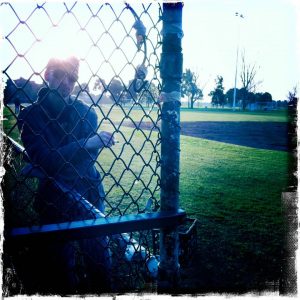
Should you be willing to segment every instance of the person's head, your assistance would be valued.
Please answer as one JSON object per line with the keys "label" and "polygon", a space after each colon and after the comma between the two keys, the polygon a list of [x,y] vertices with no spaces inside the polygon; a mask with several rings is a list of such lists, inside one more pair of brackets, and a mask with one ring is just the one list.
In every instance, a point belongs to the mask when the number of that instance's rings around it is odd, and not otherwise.
{"label": "person's head", "polygon": [[50,89],[56,89],[63,98],[68,97],[71,93],[78,78],[79,62],[77,58],[73,56],[65,59],[51,58],[48,63],[46,68],[45,75],[45,79],[48,83]]}

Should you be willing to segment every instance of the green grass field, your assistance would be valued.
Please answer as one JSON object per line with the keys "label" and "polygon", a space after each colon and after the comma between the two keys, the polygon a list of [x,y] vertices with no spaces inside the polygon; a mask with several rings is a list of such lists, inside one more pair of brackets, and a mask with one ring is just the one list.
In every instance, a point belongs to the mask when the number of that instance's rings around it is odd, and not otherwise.
{"label": "green grass field", "polygon": [[[239,272],[252,277],[253,282],[248,281],[242,283],[249,285],[263,284],[267,279],[278,280],[280,272],[283,246],[283,222],[281,200],[281,193],[287,189],[289,173],[288,167],[291,154],[284,152],[256,149],[189,137],[181,137],[181,177],[180,182],[181,204],[188,214],[198,219],[200,224],[199,229],[200,247],[207,255],[201,259],[211,264],[215,275],[221,282],[227,282],[228,278],[232,278],[233,272],[230,268],[235,268],[234,273]],[[218,256],[223,261],[223,265],[213,263]],[[233,282],[238,284],[241,278],[235,278]],[[230,261],[238,266],[230,266]]]}
{"label": "green grass field", "polygon": [[[185,136],[181,136],[180,187],[180,205],[189,215],[199,220],[198,234],[200,243],[199,257],[202,271],[210,274],[211,278],[218,278],[219,282],[201,281],[214,286],[220,286],[234,282],[250,288],[279,278],[283,246],[283,220],[281,212],[281,193],[288,189],[288,180],[291,175],[289,167],[292,156],[288,152],[257,149]],[[122,133],[117,134],[120,143],[113,147],[113,151],[105,150],[99,156],[100,169],[104,172],[104,182],[109,204],[108,210],[113,210],[113,214],[136,212],[141,211],[150,196],[159,199],[158,182],[159,170],[156,159],[157,154],[153,155],[154,148],[159,146],[156,133],[147,131],[143,132],[126,127],[120,127]],[[266,112],[262,113],[192,110],[182,109],[181,120],[186,122],[201,121],[228,121],[287,122],[287,112]],[[148,121],[157,118],[157,111],[139,110],[131,110],[128,119]],[[117,109],[111,110],[103,109],[103,113],[116,122],[121,122],[124,116],[124,110]],[[7,111],[4,126],[7,131],[14,121]],[[112,130],[113,126],[107,121],[100,129]],[[17,132],[13,130],[13,136],[17,138]],[[144,117],[145,111],[150,116]],[[97,115],[102,116],[100,110]]]}
{"label": "green grass field", "polygon": [[[264,288],[266,282],[278,281],[282,264],[284,229],[281,201],[281,193],[288,189],[288,184],[291,173],[290,167],[292,155],[287,152],[258,149],[185,136],[181,136],[181,163],[180,196],[181,204],[188,214],[199,220],[199,227],[198,231],[200,248],[196,264],[201,271],[193,276],[201,278],[193,285],[209,289],[250,289]],[[192,121],[226,121],[287,122],[287,116],[285,112],[258,113],[236,112],[193,112],[189,110],[183,110],[181,120]],[[207,275],[204,279],[203,274]]]}
{"label": "green grass field", "polygon": [[218,122],[216,121],[249,122],[249,121],[256,122],[287,122],[288,118],[287,111],[274,111],[264,112],[256,111],[258,112],[241,111],[237,111],[233,112],[232,110],[226,109],[206,109],[208,110],[200,109],[191,109],[183,108],[181,111],[181,121],[185,122],[204,121],[211,121]]}
{"label": "green grass field", "polygon": [[[289,177],[291,173],[289,169],[291,154],[287,152],[258,149],[185,136],[181,136],[180,189],[180,200],[181,206],[190,216],[198,219],[199,251],[196,264],[203,271],[198,274],[194,271],[193,276],[198,278],[194,286],[198,287],[205,284],[213,289],[231,286],[240,287],[251,289],[265,286],[266,281],[275,282],[279,280],[281,270],[284,231],[281,202],[281,193],[287,190]],[[245,112],[217,111],[194,111],[182,109],[181,120],[187,122],[197,121],[268,122],[287,122],[287,112],[249,113]],[[131,117],[135,120],[141,120],[141,111],[133,111]],[[202,279],[203,274],[209,274],[208,278]],[[126,129],[130,133],[133,129]]]}
{"label": "green grass field", "polygon": [[[280,193],[287,188],[288,166],[289,154],[285,152],[257,149],[205,140],[204,139],[181,136],[181,179],[180,183],[181,197],[181,204],[188,212],[196,217],[211,215],[223,218],[233,211],[243,211],[251,208],[251,211],[259,211],[264,204],[268,203],[268,199],[274,199],[280,202]],[[158,172],[153,155],[154,150],[160,150],[157,141],[157,133],[147,131],[143,132],[122,126],[116,136],[120,142],[111,149],[102,151],[99,157],[99,167],[105,174],[105,182],[108,189],[117,181],[121,179],[121,185],[130,188],[142,171],[142,181],[149,183],[153,171]],[[287,117],[284,112],[257,113],[235,112],[192,111],[184,108],[181,114],[181,121],[199,121],[203,120],[218,121],[275,121],[286,121]],[[150,111],[134,110],[129,113],[130,118],[136,121],[146,121],[150,118],[145,117],[145,112],[154,119],[157,118],[157,111]],[[121,122],[124,117],[124,111],[118,108],[113,110],[103,109],[103,113],[116,123]],[[6,109],[4,116],[7,120],[4,121],[4,127],[6,132],[14,127],[15,119]],[[114,130],[110,122],[106,122],[101,125],[102,130]],[[18,140],[18,132],[16,128],[9,135]],[[110,190],[111,195],[118,197],[119,193]],[[127,167],[132,170],[125,170],[128,175],[121,175]],[[132,193],[136,195],[140,192],[132,189]],[[102,113],[98,112],[99,120]]]}

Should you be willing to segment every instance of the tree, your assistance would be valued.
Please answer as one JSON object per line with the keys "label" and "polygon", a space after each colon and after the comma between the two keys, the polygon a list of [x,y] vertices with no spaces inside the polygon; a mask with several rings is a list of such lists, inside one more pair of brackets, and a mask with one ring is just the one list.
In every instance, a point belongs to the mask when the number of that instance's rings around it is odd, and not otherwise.
{"label": "tree", "polygon": [[100,93],[106,92],[104,91],[108,88],[107,87],[105,80],[99,77],[100,78],[97,78],[94,84],[93,90],[96,91],[96,90],[100,91]]}
{"label": "tree", "polygon": [[278,108],[282,108],[286,109],[288,106],[288,101],[286,100],[280,100],[278,101],[277,102],[277,106]]}
{"label": "tree", "polygon": [[187,96],[189,99],[189,104],[192,109],[194,106],[195,101],[199,100],[203,98],[203,93],[197,82],[198,80],[199,75],[189,69],[185,69],[187,70],[183,73],[182,82],[182,97]]}
{"label": "tree", "polygon": [[262,102],[272,102],[272,95],[270,93],[266,92],[262,94]]}
{"label": "tree", "polygon": [[[237,99],[247,99],[247,104],[251,103],[260,102],[272,102],[272,96],[271,94],[267,92],[261,93],[248,92],[245,88],[240,88],[242,89],[237,89],[236,93]],[[230,89],[226,92],[225,97],[227,103],[232,106],[233,104],[233,98],[234,88]]]}
{"label": "tree", "polygon": [[77,95],[84,92],[89,93],[90,91],[88,83],[80,83],[82,84],[77,84],[74,88],[72,92],[73,95]]}
{"label": "tree", "polygon": [[[297,86],[295,86],[288,92],[287,99],[288,106],[289,126],[289,148],[295,151],[297,148],[298,141],[297,136],[297,104],[298,100],[297,91]],[[293,155],[293,162],[294,170],[297,171],[297,155]],[[296,176],[292,176],[292,184],[293,186],[297,186],[297,180]]]}
{"label": "tree", "polygon": [[226,102],[226,98],[224,94],[223,79],[223,77],[221,76],[217,76],[216,80],[215,78],[215,83],[216,85],[215,89],[211,91],[208,95],[212,97],[212,104],[217,106],[219,105],[223,107],[225,107],[224,106]]}
{"label": "tree", "polygon": [[257,88],[262,82],[263,81],[257,81],[257,67],[255,63],[253,64],[247,64],[246,62],[245,55],[245,51],[244,51],[241,56],[242,60],[242,65],[241,70],[240,77],[242,84],[242,88],[243,90],[241,94],[242,106],[243,110],[245,110],[248,103],[250,103],[249,98],[249,93],[255,93]]}
{"label": "tree", "polygon": [[39,84],[34,81],[31,81],[21,77],[18,79],[14,80],[8,79],[7,83],[6,81],[6,86],[4,90],[4,104],[6,105],[12,103],[14,103],[17,99],[17,102],[22,103],[32,103],[37,100],[38,91],[45,85],[43,84]]}
{"label": "tree", "polygon": [[121,96],[124,89],[122,82],[118,79],[117,78],[113,78],[109,85],[107,87],[109,93],[112,100],[117,103],[121,103],[122,101]]}
{"label": "tree", "polygon": [[133,79],[131,79],[130,81],[129,79],[128,86],[125,97],[128,99],[130,99],[134,101],[137,101],[138,97],[138,93],[136,92],[134,88],[134,84],[135,80]]}
{"label": "tree", "polygon": [[287,97],[288,105],[291,106],[289,105],[296,106],[297,104],[297,99],[298,101],[297,94],[297,86],[294,86],[290,92],[289,90]]}
{"label": "tree", "polygon": [[155,101],[158,99],[159,95],[159,88],[152,82],[148,84],[147,84],[145,88],[140,93],[139,97],[138,97],[140,102],[145,102],[148,108],[154,101]]}
{"label": "tree", "polygon": [[263,93],[256,93],[255,96],[255,102],[261,103],[266,101],[264,101]]}
{"label": "tree", "polygon": [[288,92],[287,97],[288,106],[290,110],[295,110],[296,112],[297,108],[297,104],[298,100],[297,93],[298,93],[297,86],[294,86],[291,91]]}
{"label": "tree", "polygon": [[[225,99],[227,100],[225,100],[232,108],[233,104],[233,100],[234,88],[232,88],[228,90],[225,95]],[[236,95],[239,100],[239,89],[236,90]]]}

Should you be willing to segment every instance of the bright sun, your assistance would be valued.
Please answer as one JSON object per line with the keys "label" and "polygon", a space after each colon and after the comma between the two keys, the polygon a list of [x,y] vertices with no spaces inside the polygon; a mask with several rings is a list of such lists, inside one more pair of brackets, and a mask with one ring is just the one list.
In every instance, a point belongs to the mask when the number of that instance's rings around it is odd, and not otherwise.
{"label": "bright sun", "polygon": [[[124,12],[122,21],[118,22],[109,8],[101,14],[101,18],[91,18],[91,12],[87,10],[86,6],[78,6],[77,14],[67,13],[64,5],[58,6],[47,3],[46,7],[47,15],[43,9],[37,10],[31,15],[34,6],[26,5],[15,6],[18,14],[18,20],[6,6],[7,12],[2,11],[0,17],[3,21],[6,36],[8,35],[9,42],[4,41],[2,49],[4,69],[8,66],[7,73],[10,78],[15,79],[22,77],[41,82],[44,71],[48,61],[52,57],[64,58],[73,55],[77,56],[81,60],[79,75],[79,82],[91,82],[99,77],[108,82],[115,76],[121,78],[126,85],[134,77],[135,69],[143,60],[143,52],[137,52],[135,37],[135,31],[131,29],[135,19],[129,11]],[[23,19],[28,21],[24,23],[18,21]],[[147,74],[151,76],[152,69]]]}

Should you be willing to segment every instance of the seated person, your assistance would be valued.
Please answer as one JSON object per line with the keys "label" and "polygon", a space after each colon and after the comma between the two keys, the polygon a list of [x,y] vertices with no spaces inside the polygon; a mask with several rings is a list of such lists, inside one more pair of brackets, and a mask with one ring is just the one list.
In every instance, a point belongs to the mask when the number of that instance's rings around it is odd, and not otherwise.
{"label": "seated person", "polygon": [[[22,141],[31,163],[27,168],[28,174],[40,177],[39,185],[34,207],[40,217],[39,224],[47,224],[88,219],[95,217],[92,211],[81,201],[76,200],[74,195],[81,195],[82,199],[86,201],[103,213],[105,196],[101,177],[95,165],[99,152],[103,147],[111,147],[114,143],[113,134],[103,131],[97,134],[98,123],[97,116],[93,108],[77,99],[73,99],[70,95],[78,78],[79,60],[73,56],[64,60],[53,58],[49,60],[45,73],[45,81],[49,84],[38,92],[38,100],[20,112],[18,122]],[[74,293],[77,289],[83,292],[96,292],[109,290],[109,279],[110,263],[107,237],[100,237],[96,239],[87,239],[83,239],[77,242],[68,242],[43,245],[33,245],[32,250],[31,273],[33,278],[28,278],[28,285],[33,289],[40,287],[41,291]],[[76,272],[79,254],[83,268],[80,276]],[[65,187],[63,192],[59,186]]]}

